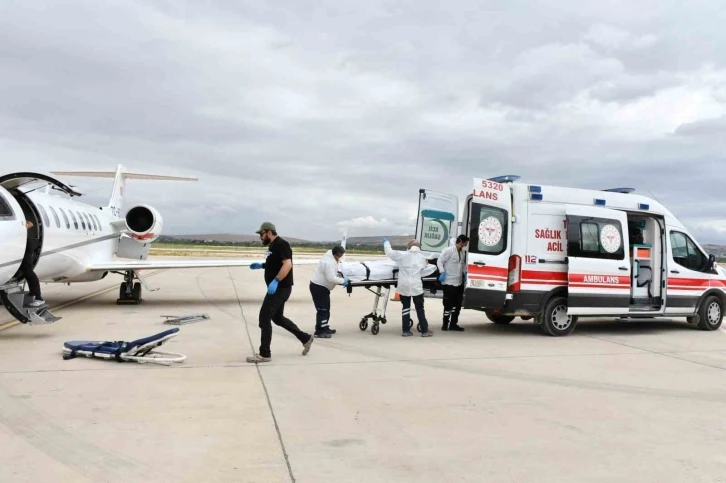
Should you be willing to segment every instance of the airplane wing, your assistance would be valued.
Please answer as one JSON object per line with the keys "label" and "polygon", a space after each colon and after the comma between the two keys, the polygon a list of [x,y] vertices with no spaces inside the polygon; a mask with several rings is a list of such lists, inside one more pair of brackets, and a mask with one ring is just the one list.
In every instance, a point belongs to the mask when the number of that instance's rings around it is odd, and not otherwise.
{"label": "airplane wing", "polygon": [[[171,269],[225,267],[240,267],[249,266],[253,263],[262,263],[264,259],[195,259],[189,260],[179,259],[177,260],[122,260],[105,262],[93,263],[88,266],[89,271],[117,271],[155,269]],[[293,259],[293,265],[308,265],[317,264],[319,260],[315,259]]]}

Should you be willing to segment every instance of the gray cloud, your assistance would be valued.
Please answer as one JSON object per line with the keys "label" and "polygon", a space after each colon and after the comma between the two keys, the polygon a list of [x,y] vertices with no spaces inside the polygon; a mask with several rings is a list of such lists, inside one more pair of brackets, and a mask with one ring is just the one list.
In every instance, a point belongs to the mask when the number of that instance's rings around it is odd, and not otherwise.
{"label": "gray cloud", "polygon": [[[252,232],[264,218],[275,221],[288,235],[318,239],[334,239],[346,223],[359,234],[411,233],[419,187],[467,195],[473,178],[515,173],[532,182],[594,188],[628,185],[656,195],[706,242],[723,242],[722,210],[723,121],[726,110],[726,40],[716,14],[721,7],[715,0],[679,7],[652,0],[589,5],[569,0],[555,9],[537,2],[496,2],[485,7],[471,0],[436,3],[375,0],[354,5],[331,1],[274,3],[137,1],[101,6],[96,2],[78,0],[40,8],[14,1],[0,7],[0,167],[4,170],[113,169],[118,162],[135,171],[199,176],[200,183],[129,182],[128,202],[151,202],[162,210],[168,232]],[[71,179],[94,203],[103,203],[111,186],[108,180]]]}

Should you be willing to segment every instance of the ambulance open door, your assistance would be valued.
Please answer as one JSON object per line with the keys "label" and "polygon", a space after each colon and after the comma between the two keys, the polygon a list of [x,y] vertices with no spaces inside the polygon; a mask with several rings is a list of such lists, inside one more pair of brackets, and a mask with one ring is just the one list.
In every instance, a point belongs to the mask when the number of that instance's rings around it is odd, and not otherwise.
{"label": "ambulance open door", "polygon": [[419,204],[415,238],[421,243],[421,250],[433,256],[431,258],[437,258],[443,250],[449,246],[450,239],[458,237],[458,199],[455,195],[447,194],[421,189],[419,193]]}
{"label": "ambulance open door", "polygon": [[519,290],[522,260],[517,257],[511,257],[512,235],[512,200],[511,185],[485,179],[475,178],[466,224],[469,238],[467,261],[467,278],[463,308],[469,308],[498,310],[504,306],[508,290]]}
{"label": "ambulance open door", "polygon": [[629,260],[628,232],[627,215],[623,212],[598,206],[586,206],[566,205],[567,223],[568,302],[568,315],[619,315],[629,312],[631,289],[631,268]]}

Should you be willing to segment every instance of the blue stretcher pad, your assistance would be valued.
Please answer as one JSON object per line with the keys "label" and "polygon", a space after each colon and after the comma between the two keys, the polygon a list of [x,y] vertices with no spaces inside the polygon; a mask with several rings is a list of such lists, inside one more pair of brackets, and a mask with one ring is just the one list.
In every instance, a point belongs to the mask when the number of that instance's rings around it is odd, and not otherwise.
{"label": "blue stretcher pad", "polygon": [[104,359],[113,359],[119,362],[133,361],[141,363],[152,363],[168,365],[175,362],[182,362],[186,359],[186,355],[170,352],[163,352],[156,349],[178,334],[180,328],[173,328],[166,331],[147,337],[128,342],[122,341],[69,341],[64,343],[63,350],[63,359],[68,360],[80,356]]}

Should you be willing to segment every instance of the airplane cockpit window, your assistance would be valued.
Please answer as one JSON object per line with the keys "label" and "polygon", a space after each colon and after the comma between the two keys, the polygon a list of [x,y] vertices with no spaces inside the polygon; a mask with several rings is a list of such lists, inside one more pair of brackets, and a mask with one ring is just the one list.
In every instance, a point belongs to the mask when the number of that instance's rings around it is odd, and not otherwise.
{"label": "airplane cockpit window", "polygon": [[43,222],[44,222],[45,226],[49,227],[50,225],[50,221],[47,213],[43,206],[39,204],[37,204],[38,207],[41,213]]}
{"label": "airplane cockpit window", "polygon": [[66,226],[67,229],[70,229],[70,223],[68,218],[65,212],[62,208],[59,208],[60,211],[62,216],[63,216]]}
{"label": "airplane cockpit window", "polygon": [[75,215],[74,215],[73,211],[69,210],[68,210],[71,216],[74,225],[76,230],[79,229],[79,225]]}
{"label": "airplane cockpit window", "polygon": [[16,219],[12,209],[8,203],[2,195],[0,195],[0,220],[9,220]]}
{"label": "airplane cockpit window", "polygon": [[54,218],[56,225],[57,229],[61,227],[60,220],[56,211],[53,206],[49,205],[50,210]]}

